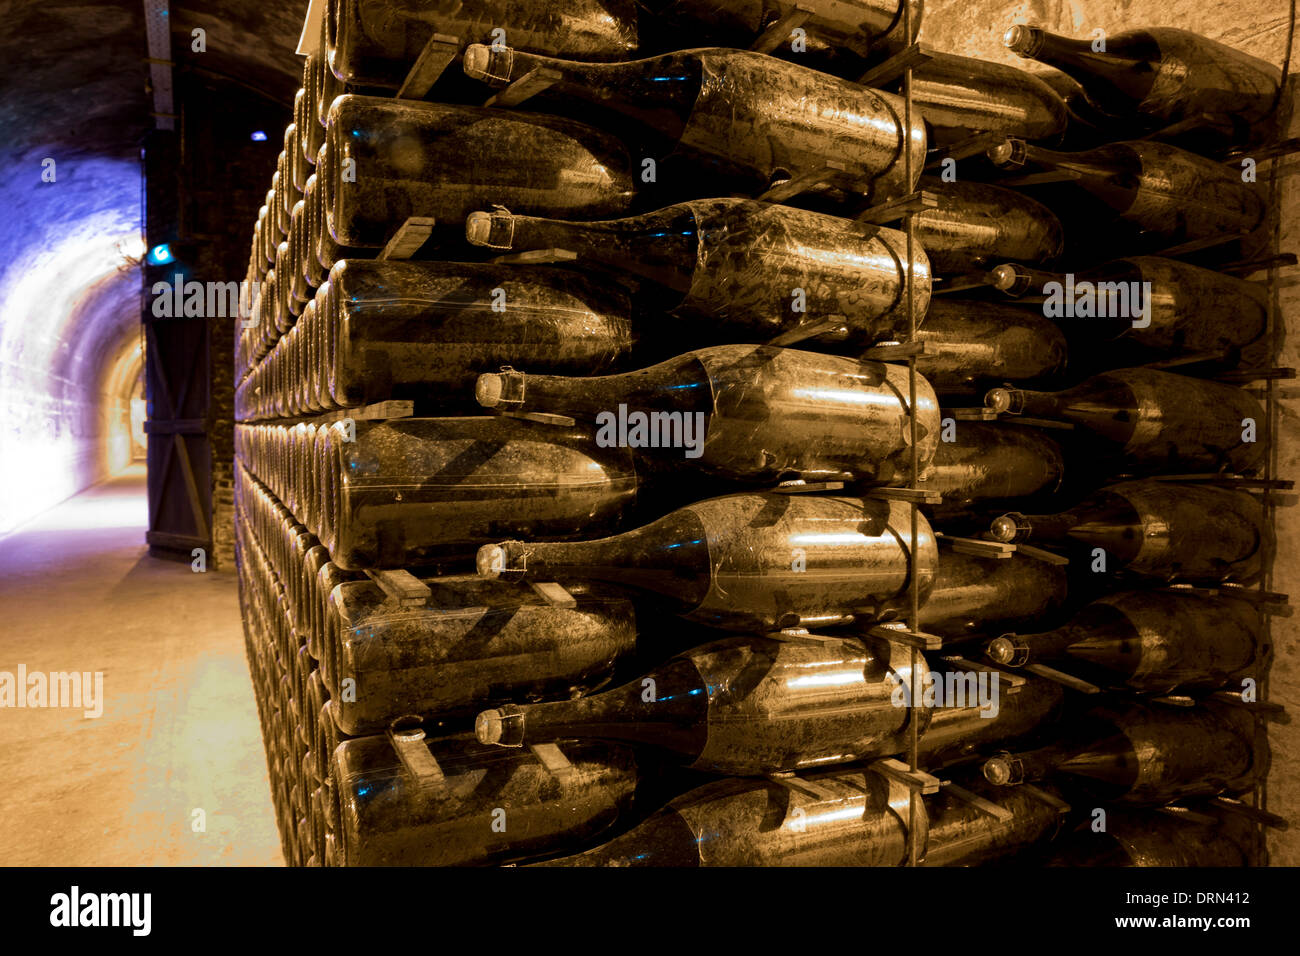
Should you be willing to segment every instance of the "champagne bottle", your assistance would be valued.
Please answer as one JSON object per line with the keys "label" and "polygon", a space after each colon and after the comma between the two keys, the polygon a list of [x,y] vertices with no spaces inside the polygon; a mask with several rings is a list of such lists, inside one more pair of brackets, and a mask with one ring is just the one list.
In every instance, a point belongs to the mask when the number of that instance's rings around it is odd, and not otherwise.
{"label": "champagne bottle", "polygon": [[[596,422],[598,445],[635,447],[637,455],[670,467],[700,468],[721,477],[744,480],[855,478],[879,482],[905,481],[911,473],[911,438],[907,372],[904,367],[767,346],[729,345],[697,350],[645,369],[614,375],[582,378],[507,372],[480,375],[476,388],[478,402],[488,408],[564,413]],[[923,469],[933,456],[938,439],[938,403],[927,382],[917,380],[918,464]]]}
{"label": "champagne bottle", "polygon": [[[615,666],[635,649],[635,615],[627,599],[575,586],[568,588],[577,600],[574,607],[554,607],[530,590],[468,576],[424,579],[432,594],[425,607],[399,608],[369,580],[341,585],[331,594],[323,644],[334,665],[328,690],[337,703],[334,715],[342,731],[355,735],[380,732],[403,714],[455,714],[482,708],[486,704],[568,697],[594,690],[608,680]],[[343,682],[351,680],[352,695],[342,696]]]}
{"label": "champagne bottle", "polygon": [[929,820],[928,847],[922,865],[928,867],[955,866],[976,866],[997,862],[1053,840],[1061,829],[1069,808],[1053,788],[1043,787],[1037,792],[1012,791],[1028,799],[1009,800],[1009,791],[989,784],[976,774],[965,773],[954,776],[951,781],[981,799],[1002,807],[1011,815],[1002,821],[990,816],[963,794],[958,796],[949,785],[926,799]]}
{"label": "champagne bottle", "polygon": [[329,222],[330,210],[334,208],[337,189],[341,184],[334,181],[327,173],[335,170],[333,144],[327,139],[321,148],[318,159],[316,176],[318,181],[314,196],[307,197],[307,243],[309,254],[315,258],[316,269],[312,270],[323,278],[338,261],[351,258],[368,258],[374,255],[373,248],[344,246],[337,241],[331,232]]}
{"label": "champagne bottle", "polygon": [[961,275],[984,271],[996,264],[1009,260],[1028,263],[1051,263],[1062,253],[1064,233],[1060,222],[1047,206],[1015,190],[985,183],[962,181],[946,182],[936,177],[922,176],[919,187],[937,194],[941,201],[938,207],[919,211],[913,218],[916,237],[925,250],[934,274]]}
{"label": "champagne bottle", "polygon": [[922,327],[917,330],[916,339],[925,343],[925,350],[917,359],[917,369],[939,394],[947,396],[978,396],[994,383],[1027,382],[1059,375],[1065,368],[1067,361],[1067,338],[1058,326],[1038,313],[1022,308],[1008,308],[997,303],[946,297],[932,299]]}
{"label": "champagne bottle", "polygon": [[870,771],[854,770],[819,774],[809,778],[792,777],[766,780],[721,779],[680,796],[628,832],[584,853],[534,865],[544,866],[677,867],[744,866],[902,866],[906,861],[907,805],[893,806],[888,782]]}
{"label": "champagne bottle", "polygon": [[940,505],[930,506],[930,515],[936,519],[955,518],[976,507],[993,507],[1012,499],[1051,494],[1059,489],[1064,476],[1064,457],[1058,444],[1037,429],[1004,424],[961,421],[952,423],[951,441],[939,441],[931,464],[924,474],[922,488],[940,493],[944,497]]}
{"label": "champagne bottle", "polygon": [[928,145],[932,149],[947,146],[980,132],[997,132],[1027,140],[1038,140],[1058,136],[1065,130],[1067,117],[1064,103],[1051,87],[1034,75],[1007,65],[936,51],[929,60],[913,68],[913,100],[924,115]]}
{"label": "champagne bottle", "polygon": [[[1243,182],[1239,170],[1167,144],[1150,141],[1124,141],[1076,153],[1057,152],[1010,139],[987,150],[990,160],[1002,169],[1015,169],[1031,163],[1049,170],[1058,170],[1071,178],[1071,184],[1098,201],[1088,208],[1094,221],[1104,210],[1112,231],[1097,235],[1139,246],[1141,251],[1150,251],[1231,233],[1248,233],[1265,221],[1266,207],[1261,189]],[[1123,226],[1117,234],[1112,227]]]}
{"label": "champagne bottle", "polygon": [[1009,561],[972,556],[945,549],[930,595],[920,609],[920,626],[923,631],[953,639],[1002,633],[1012,622],[1031,623],[1057,612],[1068,596],[1068,576],[1065,567],[1019,556]]}
{"label": "champagne bottle", "polygon": [[1067,74],[1055,71],[1034,74],[1053,89],[1061,99],[1067,111],[1066,131],[1055,148],[1067,151],[1078,151],[1094,148],[1118,140],[1140,139],[1149,131],[1146,125],[1134,119],[1127,120],[1107,115],[1091,102],[1081,84]]}
{"label": "champagne bottle", "polygon": [[1015,388],[996,388],[987,393],[985,404],[996,411],[1066,421],[1085,431],[1109,454],[1120,456],[1125,462],[1146,470],[1186,471],[1228,469],[1242,474],[1260,467],[1265,450],[1262,442],[1247,440],[1265,419],[1262,406],[1241,388],[1151,369],[1133,368],[1104,372],[1062,392],[1038,392]]}
{"label": "champagne bottle", "polygon": [[1056,743],[1037,750],[991,757],[983,766],[986,779],[1001,786],[1040,780],[1050,776],[1070,780],[1100,798],[1122,804],[1153,805],[1187,797],[1213,795],[1250,789],[1267,774],[1269,758],[1266,735],[1257,731],[1256,718],[1246,707],[1206,700],[1193,708],[1133,704],[1121,710],[1099,708],[1091,712]]}
{"label": "champagne bottle", "polygon": [[722,628],[755,631],[846,623],[861,615],[882,620],[910,605],[909,578],[912,562],[916,562],[918,597],[923,602],[933,580],[937,559],[936,543],[927,520],[918,514],[917,554],[910,554],[911,507],[899,501],[774,494],[736,494],[705,500],[677,510],[642,528],[602,539],[564,543],[506,541],[480,548],[476,564],[481,577],[542,580],[553,578],[603,581],[657,593],[667,609],[693,620]]}
{"label": "champagne bottle", "polygon": [[[322,652],[321,660],[324,678],[331,687],[336,685],[335,675],[338,665],[339,655],[335,653],[334,645],[328,641],[330,616],[330,599],[334,589],[340,585],[365,579],[362,573],[344,569],[329,559],[313,574],[304,580],[305,588],[304,593],[307,597],[310,626],[317,636]],[[342,698],[342,687],[335,698]]]}
{"label": "champagne bottle", "polygon": [[1018,55],[1048,64],[1072,76],[1083,86],[1092,105],[1106,115],[1124,119],[1143,117],[1151,130],[1187,121],[1220,127],[1227,136],[1226,145],[1259,144],[1271,133],[1268,123],[1279,95],[1279,70],[1271,64],[1189,31],[1164,27],[1128,30],[1106,38],[1104,51],[1096,52],[1090,42],[1054,35],[1034,26],[1017,24],[1004,34],[1003,44]]}
{"label": "champagne bottle", "polygon": [[339,407],[353,407],[392,398],[439,398],[445,408],[452,407],[458,390],[464,391],[477,373],[507,365],[521,365],[549,372],[573,373],[606,371],[630,352],[633,341],[628,297],[572,271],[547,268],[457,263],[345,260],[331,270],[327,340],[332,348],[321,358],[330,370],[329,392]]}
{"label": "champagne bottle", "polygon": [[1112,680],[1141,693],[1166,694],[1176,689],[1202,690],[1240,684],[1243,678],[1257,676],[1267,652],[1267,637],[1260,613],[1244,601],[1172,590],[1123,591],[1092,602],[1063,627],[1036,633],[1002,635],[988,644],[988,657],[999,664],[1017,667],[1035,663],[1067,662],[1105,673]]}
{"label": "champagne bottle", "polygon": [[354,442],[338,427],[329,430],[316,473],[323,515],[317,533],[339,566],[349,570],[416,566],[472,553],[475,547],[507,533],[557,539],[611,526],[635,498],[638,482],[627,450],[599,447],[585,430],[555,427],[540,429],[525,422],[496,418],[445,418],[356,423]]}
{"label": "champagne bottle", "polygon": [[1123,570],[1140,576],[1191,581],[1231,581],[1249,584],[1258,577],[1265,552],[1272,544],[1261,503],[1248,493],[1206,486],[1146,480],[1120,483],[1098,491],[1073,508],[1059,514],[1039,516],[1012,513],[993,520],[990,531],[996,541],[1075,542],[1092,550],[1095,567],[1098,548],[1104,552],[1105,570]]}
{"label": "champagne bottle", "polygon": [[627,149],[611,137],[591,127],[570,120],[489,109],[347,95],[335,100],[330,110],[324,168],[317,171],[325,186],[326,228],[336,243],[351,247],[382,248],[397,225],[412,216],[435,217],[434,242],[461,241],[459,225],[472,210],[503,203],[520,211],[587,218],[620,214],[627,209],[634,192]]}
{"label": "champagne bottle", "polygon": [[[855,769],[767,780],[721,779],[682,795],[626,833],[584,853],[532,865],[536,866],[681,867],[829,866],[904,866],[907,861],[908,802],[906,794],[893,789],[876,773]],[[998,820],[946,791],[924,798],[921,818],[927,830],[921,835],[928,850],[924,865],[973,865],[997,858],[1055,834],[1060,824],[1060,810],[1035,794],[1019,791],[998,793],[985,782],[961,778],[961,784],[1010,810],[1010,817]]]}
{"label": "champagne bottle", "polygon": [[[1242,867],[1256,864],[1257,830],[1243,817],[1197,804],[1192,814],[1175,807],[1156,810],[1115,808],[1108,811],[1105,830],[1099,832],[1084,824],[1054,844],[1055,851],[1045,865],[1080,867]],[[1207,814],[1216,822],[1200,822]]]}
{"label": "champagne bottle", "polygon": [[[1215,352],[1243,347],[1259,339],[1267,329],[1268,301],[1265,287],[1177,260],[1153,256],[1134,256],[1110,262],[1075,275],[1044,272],[1017,264],[999,264],[990,271],[991,284],[1010,296],[1035,295],[1050,296],[1043,312],[1055,318],[1076,315],[1080,332],[1109,342],[1119,339],[1133,342],[1149,353]],[[1051,295],[1060,296],[1061,309],[1051,305]]]}
{"label": "champagne bottle", "polygon": [[[802,22],[799,50],[793,50],[792,37],[781,37],[772,55],[852,79],[861,74],[868,59],[897,52],[909,41],[903,36],[904,0],[836,0],[830,1],[797,4],[806,17]],[[683,36],[690,36],[692,41],[712,46],[748,49],[764,32],[797,6],[788,0],[646,0],[641,5],[655,16],[642,20],[642,37],[652,37],[655,49],[677,49]],[[920,31],[923,15],[923,0],[909,0],[913,37]]]}
{"label": "champagne bottle", "polygon": [[[537,857],[567,843],[580,844],[613,826],[633,805],[638,777],[635,757],[628,748],[568,740],[556,745],[570,766],[556,774],[534,752],[484,748],[458,736],[422,742],[445,776],[442,786],[433,786],[410,775],[387,737],[375,736],[344,741],[333,754],[331,765],[337,802],[339,863],[345,866],[440,866],[497,865]],[[504,816],[504,826],[493,825]]]}
{"label": "champagne bottle", "polygon": [[619,59],[635,52],[639,43],[637,5],[630,0],[572,0],[561,8],[547,0],[471,0],[462,4],[451,0],[330,0],[325,16],[327,48],[330,68],[339,79],[353,85],[398,89],[429,39],[436,33],[459,38],[462,48],[472,42],[492,42],[494,29],[504,30],[511,44],[526,51],[588,59]]}
{"label": "champagne bottle", "polygon": [[[578,253],[584,263],[611,268],[644,281],[649,304],[684,319],[706,318],[724,334],[771,338],[785,331],[830,320],[844,325],[850,337],[871,343],[903,334],[906,329],[907,248],[904,234],[892,229],[860,226],[841,218],[786,206],[736,199],[688,201],[640,216],[601,222],[571,222],[494,212],[474,212],[465,223],[469,243],[497,250],[565,249]],[[917,243],[913,276],[918,321],[929,302],[930,277],[928,261]],[[700,335],[699,322],[691,323],[691,335]]]}
{"label": "champagne bottle", "polygon": [[[919,763],[926,767],[949,766],[990,754],[992,746],[1045,737],[1052,732],[1064,709],[1064,692],[1060,685],[1044,679],[1034,679],[1027,682],[1016,693],[1007,693],[1001,679],[996,686],[991,684],[989,675],[1001,673],[991,669],[970,673],[957,673],[948,668],[934,673],[934,681],[944,681],[944,694],[953,678],[954,695],[965,695],[966,705],[959,706],[944,698],[944,706],[932,707],[930,721],[919,743]],[[978,689],[968,684],[971,677],[985,682],[990,702],[986,704],[977,701]]]}
{"label": "champagne bottle", "polygon": [[[660,154],[676,151],[721,174],[734,176],[757,187],[838,161],[857,182],[854,188],[877,201],[912,192],[924,163],[925,133],[919,109],[909,130],[903,128],[904,106],[901,98],[755,52],[717,48],[688,50],[624,63],[584,63],[476,44],[466,50],[463,62],[466,75],[501,88],[534,70],[545,69],[557,75],[556,81],[536,100],[561,107],[567,102],[607,109],[657,134]],[[910,180],[900,140],[910,152]]]}
{"label": "champagne bottle", "polygon": [[895,699],[897,686],[911,684],[911,651],[883,641],[790,636],[786,637],[735,636],[688,650],[626,685],[585,698],[533,704],[510,704],[480,712],[475,723],[479,742],[512,748],[567,738],[597,738],[656,747],[690,768],[734,775],[773,773],[896,753],[905,748],[910,720],[916,720],[922,732],[929,719],[929,708],[903,706]]}

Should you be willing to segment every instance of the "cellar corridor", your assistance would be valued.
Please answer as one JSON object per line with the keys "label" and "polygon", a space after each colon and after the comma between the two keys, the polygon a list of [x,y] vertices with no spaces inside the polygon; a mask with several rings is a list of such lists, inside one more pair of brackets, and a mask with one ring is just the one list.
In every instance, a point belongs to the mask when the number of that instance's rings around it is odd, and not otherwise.
{"label": "cellar corridor", "polygon": [[[7,614],[0,644],[0,670],[37,672],[102,671],[105,703],[99,718],[84,718],[82,708],[9,709],[0,725],[0,752],[5,755],[6,786],[0,790],[0,859],[7,865],[280,865],[281,859],[240,628],[235,577],[228,573],[194,573],[188,565],[148,557],[144,536],[146,509],[144,468],[141,464],[60,504],[0,540],[0,604]],[[204,811],[205,832],[194,832],[195,809]]]}

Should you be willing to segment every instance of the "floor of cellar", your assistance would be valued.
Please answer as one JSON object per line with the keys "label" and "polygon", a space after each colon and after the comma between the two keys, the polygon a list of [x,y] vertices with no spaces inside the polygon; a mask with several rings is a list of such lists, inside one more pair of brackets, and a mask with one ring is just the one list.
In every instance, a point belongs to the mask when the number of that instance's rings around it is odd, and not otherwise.
{"label": "floor of cellar", "polygon": [[136,470],[78,494],[0,541],[0,671],[16,674],[21,663],[29,673],[60,671],[103,672],[104,706],[99,718],[84,718],[82,709],[0,708],[0,860],[9,865],[282,865],[250,679],[245,662],[234,574],[229,572],[194,573],[189,565],[150,558],[143,540],[147,512],[143,465]]}

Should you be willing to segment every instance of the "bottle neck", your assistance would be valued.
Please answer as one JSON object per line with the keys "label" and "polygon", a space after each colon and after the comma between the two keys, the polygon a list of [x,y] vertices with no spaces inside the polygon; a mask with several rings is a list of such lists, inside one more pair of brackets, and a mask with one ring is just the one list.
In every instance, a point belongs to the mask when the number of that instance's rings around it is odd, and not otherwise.
{"label": "bottle neck", "polygon": [[1126,678],[1140,670],[1144,654],[1144,633],[1122,608],[1111,603],[1099,602],[1087,606],[1067,625],[1045,635],[1030,635],[1027,640],[1031,648],[1031,662],[1038,660],[1067,659],[1097,667]]}
{"label": "bottle neck", "polygon": [[1033,750],[1010,754],[1003,754],[986,761],[983,769],[987,780],[1000,785],[1037,782],[1059,773],[1081,776],[1115,786],[1122,792],[1134,782],[1137,771],[1137,761],[1131,744],[1125,736],[1097,720],[1086,720],[1086,726],[1094,732],[1091,739],[1083,735]]}
{"label": "bottle neck", "polygon": [[501,90],[535,70],[547,71],[541,76],[553,81],[546,91],[568,99],[588,103],[623,114],[675,141],[681,136],[700,92],[703,73],[699,59],[688,54],[671,54],[638,60],[607,63],[580,62],[528,53],[507,47],[473,44],[465,50],[463,65],[465,74]]}
{"label": "bottle neck", "polygon": [[989,390],[985,397],[985,406],[1000,414],[1023,415],[1031,417],[1055,419],[1065,419],[1070,409],[1069,392],[1045,392],[1009,387],[1000,387]]}
{"label": "bottle neck", "polygon": [[709,593],[712,569],[706,530],[697,517],[688,509],[673,512],[644,527],[610,537],[588,541],[527,543],[511,541],[481,547],[478,556],[479,575],[516,580],[546,581],[551,579],[598,581],[645,590],[666,597],[675,610],[683,612],[697,608]]}
{"label": "bottle neck", "polygon": [[1100,189],[1102,198],[1106,198],[1111,192],[1126,192],[1137,187],[1136,177],[1141,171],[1140,166],[1132,168],[1133,164],[1123,162],[1123,155],[1106,147],[1074,153],[1055,151],[1014,139],[1009,139],[987,150],[987,157],[1001,169],[1014,170],[1029,164],[1073,174],[1078,185],[1095,193]]}
{"label": "bottle neck", "polygon": [[616,375],[587,377],[536,375],[515,372],[491,373],[480,376],[476,390],[480,404],[486,407],[514,411],[556,412],[594,420],[606,412],[627,423],[626,414],[637,410],[689,414],[701,412],[707,415],[713,411],[712,391],[708,372],[693,354],[687,353],[646,369]]}
{"label": "bottle neck", "polygon": [[1070,510],[1054,515],[1026,515],[1014,512],[994,519],[989,530],[994,539],[1003,542],[1022,541],[1063,543],[1072,541],[1093,549],[1100,548],[1110,557],[1122,563],[1132,561],[1142,547],[1142,517],[1127,499],[1119,495],[1102,491]]}
{"label": "bottle neck", "polygon": [[1122,35],[1107,39],[1107,51],[1093,51],[1093,41],[1065,38],[1028,25],[1015,25],[1004,36],[1004,45],[1017,55],[1050,65],[1071,76],[1083,86],[1090,101],[1101,110],[1115,116],[1130,114],[1152,91],[1161,54],[1157,44],[1142,41],[1141,35]]}
{"label": "bottle neck", "polygon": [[1052,744],[1035,750],[1000,754],[985,761],[983,768],[984,777],[995,785],[1006,786],[1038,782],[1047,778],[1076,751],[1069,744]]}
{"label": "bottle neck", "polygon": [[1064,274],[1035,269],[1018,263],[1005,263],[996,266],[987,273],[986,281],[995,288],[1014,298],[1046,294],[1042,291],[1046,285],[1052,282],[1065,282]]}
{"label": "bottle neck", "polygon": [[1052,515],[1028,515],[1013,511],[996,519],[991,523],[990,532],[994,540],[1010,543],[1023,541],[1062,542],[1068,540],[1070,533],[1078,524],[1080,519],[1070,511]]}
{"label": "bottle neck", "polygon": [[[1140,265],[1128,260],[1116,260],[1111,262],[1076,273],[1063,273],[1037,269],[1018,263],[1005,263],[996,266],[987,273],[986,282],[1011,297],[1060,295],[1066,301],[1074,301],[1080,283],[1101,281],[1118,282],[1142,282],[1142,271]],[[1049,288],[1054,282],[1060,289]]]}
{"label": "bottle neck", "polygon": [[1009,633],[991,641],[986,651],[990,659],[1003,666],[1022,667],[1038,663],[1056,661],[1067,655],[1068,648],[1083,636],[1077,628],[1069,624],[1056,629],[1028,634]]}
{"label": "bottle neck", "polygon": [[1063,421],[1077,425],[1095,435],[1123,446],[1132,438],[1144,411],[1134,391],[1122,380],[1100,374],[1069,389],[1058,392],[1044,392],[1014,388],[995,388],[986,393],[986,405],[998,412]]}
{"label": "bottle neck", "polygon": [[471,214],[466,223],[467,240],[473,245],[504,251],[524,251],[560,249],[576,253],[583,264],[595,263],[626,271],[684,296],[691,288],[699,256],[700,235],[694,212],[688,204],[682,204],[639,216],[596,222],[575,222],[515,215],[500,211],[494,213],[480,212]]}
{"label": "bottle neck", "polygon": [[595,738],[656,746],[669,750],[685,762],[693,761],[703,750],[707,734],[709,692],[692,661],[680,657],[626,685],[592,696],[575,700],[523,705],[510,705],[480,713],[475,729],[480,743],[516,747],[569,738]]}

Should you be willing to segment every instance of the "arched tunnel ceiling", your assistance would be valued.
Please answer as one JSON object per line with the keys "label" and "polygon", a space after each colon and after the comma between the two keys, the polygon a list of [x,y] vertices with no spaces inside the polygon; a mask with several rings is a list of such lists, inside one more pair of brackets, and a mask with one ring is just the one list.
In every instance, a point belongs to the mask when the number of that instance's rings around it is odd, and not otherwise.
{"label": "arched tunnel ceiling", "polygon": [[[0,161],[7,173],[0,179],[0,414],[10,424],[0,432],[0,533],[100,477],[86,436],[109,371],[138,336],[140,279],[127,260],[139,256],[141,210],[140,147],[154,125],[143,1],[131,0],[0,0]],[[206,85],[236,84],[283,104],[287,113],[300,80],[302,59],[294,55],[308,0],[195,0],[170,5],[174,67]],[[192,50],[192,31],[199,26],[206,32],[204,52]],[[55,182],[42,181],[43,159],[55,160]]]}
{"label": "arched tunnel ceiling", "polygon": [[[0,0],[0,63],[4,64],[0,85],[0,147],[12,155],[40,147],[100,155],[131,155],[152,123],[150,98],[146,95],[147,47],[142,0]],[[290,103],[299,81],[301,62],[294,54],[308,0],[281,0],[269,3],[252,0],[210,0],[171,5],[172,57],[178,68],[220,75]],[[191,31],[198,26],[206,31],[206,53],[192,52]]]}

